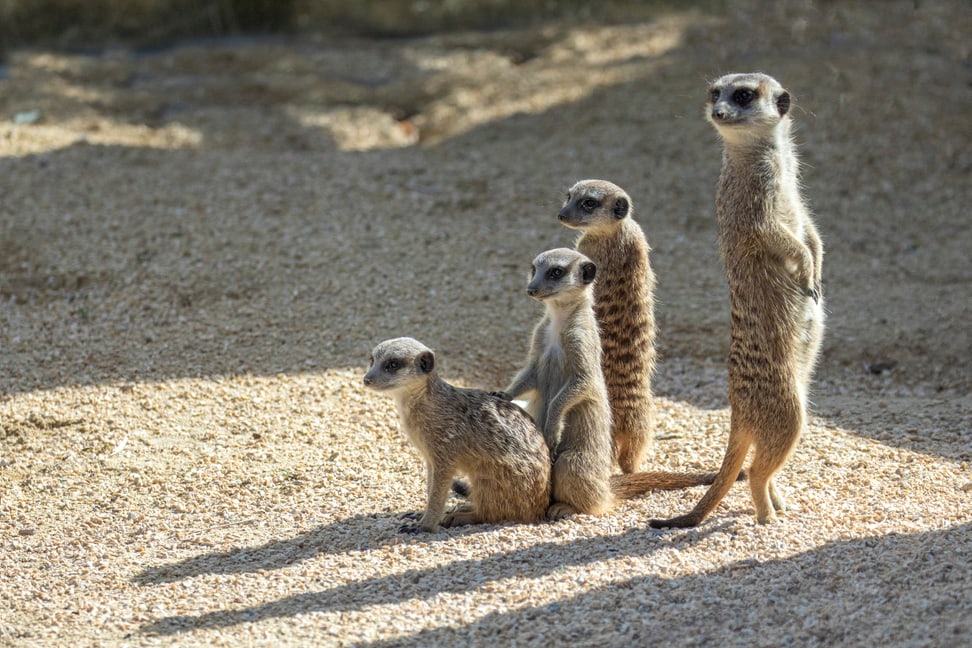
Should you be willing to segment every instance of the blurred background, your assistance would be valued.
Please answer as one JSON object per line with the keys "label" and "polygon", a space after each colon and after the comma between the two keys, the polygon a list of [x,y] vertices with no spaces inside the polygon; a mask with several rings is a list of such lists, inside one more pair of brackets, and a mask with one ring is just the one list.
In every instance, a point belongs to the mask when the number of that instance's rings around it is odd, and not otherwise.
{"label": "blurred background", "polygon": [[616,20],[667,5],[719,6],[720,2],[694,2],[618,0],[599,2],[592,0],[359,0],[352,2],[332,0],[0,0],[0,49],[34,45],[71,49],[86,49],[117,45],[137,47],[157,47],[182,38],[250,34],[316,32],[350,34],[362,36],[412,36],[457,29],[492,29],[525,25],[557,17],[590,17],[596,13],[599,20]]}

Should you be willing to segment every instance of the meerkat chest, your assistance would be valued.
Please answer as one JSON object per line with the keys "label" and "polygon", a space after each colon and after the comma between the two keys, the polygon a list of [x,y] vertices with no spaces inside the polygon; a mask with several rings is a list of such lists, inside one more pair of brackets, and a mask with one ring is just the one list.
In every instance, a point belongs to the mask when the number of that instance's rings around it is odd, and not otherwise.
{"label": "meerkat chest", "polygon": [[420,410],[421,408],[407,402],[407,398],[402,397],[396,403],[401,428],[406,437],[418,450],[426,460],[429,456],[429,445],[427,425],[427,419]]}
{"label": "meerkat chest", "polygon": [[566,324],[566,319],[562,313],[556,312],[550,313],[550,318],[545,332],[544,357],[547,362],[554,363],[559,366],[563,365],[564,358],[563,331]]}

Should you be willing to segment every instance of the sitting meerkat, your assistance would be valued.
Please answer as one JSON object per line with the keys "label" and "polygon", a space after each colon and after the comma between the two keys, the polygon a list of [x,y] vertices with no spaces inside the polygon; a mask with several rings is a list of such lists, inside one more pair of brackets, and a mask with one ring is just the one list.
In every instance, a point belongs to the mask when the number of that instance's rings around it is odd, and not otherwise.
{"label": "sitting meerkat", "polygon": [[671,519],[649,521],[652,527],[685,527],[699,525],[727,493],[751,446],[755,453],[749,469],[750,488],[758,523],[774,522],[786,506],[773,477],[786,462],[805,427],[809,385],[823,336],[824,316],[821,288],[822,242],[799,192],[798,161],[790,133],[790,95],[775,79],[762,73],[724,75],[710,86],[706,115],[724,142],[723,163],[715,201],[720,245],[725,263],[731,303],[731,337],[728,364],[731,417],[728,445],[717,479],[690,513]]}
{"label": "sitting meerkat", "polygon": [[616,459],[623,473],[636,472],[653,449],[654,433],[654,407],[651,384],[656,359],[654,304],[655,277],[649,262],[650,247],[641,228],[633,218],[633,204],[627,193],[615,184],[602,180],[590,179],[577,182],[570,188],[558,218],[564,226],[581,231],[574,247],[597,265],[597,278],[593,290],[595,315],[600,329],[603,368],[613,419],[612,441]]}
{"label": "sitting meerkat", "polygon": [[601,514],[611,510],[619,499],[627,499],[654,489],[673,489],[712,483],[715,473],[644,472],[612,476],[611,411],[602,371],[601,346],[593,305],[592,287],[596,274],[596,265],[584,255],[572,249],[559,248],[541,253],[533,262],[527,294],[545,305],[545,314],[534,329],[527,363],[505,390],[496,394],[508,400],[522,396],[528,398],[527,410],[539,426],[553,457],[552,490],[553,502],[546,517],[556,519],[575,513]]}
{"label": "sitting meerkat", "polygon": [[[421,454],[427,467],[427,498],[425,511],[417,525],[407,524],[400,529],[404,532],[435,531],[439,524],[443,526],[511,521],[534,522],[543,520],[551,498],[551,458],[542,434],[530,417],[516,405],[497,398],[484,391],[454,387],[438,377],[434,352],[413,338],[402,337],[381,342],[373,349],[370,367],[363,380],[367,387],[388,394],[394,398],[402,429]],[[454,476],[460,472],[470,479],[469,502],[446,515],[445,506]]]}

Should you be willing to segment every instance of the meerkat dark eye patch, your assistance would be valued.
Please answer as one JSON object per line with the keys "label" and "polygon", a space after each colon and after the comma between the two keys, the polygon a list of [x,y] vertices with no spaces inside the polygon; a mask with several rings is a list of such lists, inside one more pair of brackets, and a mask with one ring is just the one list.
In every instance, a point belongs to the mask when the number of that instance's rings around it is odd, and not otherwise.
{"label": "meerkat dark eye patch", "polygon": [[600,203],[596,200],[592,198],[586,198],[579,204],[586,212],[591,212],[598,208]]}
{"label": "meerkat dark eye patch", "polygon": [[554,280],[558,280],[564,276],[564,269],[560,267],[554,267],[547,271],[546,275],[547,279]]}
{"label": "meerkat dark eye patch", "polygon": [[757,96],[756,92],[747,88],[739,88],[733,94],[733,101],[738,105],[742,107],[748,106]]}
{"label": "meerkat dark eye patch", "polygon": [[401,362],[396,359],[390,359],[383,364],[383,370],[389,373],[393,373],[399,370],[402,366]]}
{"label": "meerkat dark eye patch", "polygon": [[788,92],[784,91],[779,96],[776,101],[778,112],[781,117],[785,115],[788,111],[790,107],[790,96]]}
{"label": "meerkat dark eye patch", "polygon": [[710,91],[710,100],[713,104],[718,101],[721,95],[720,90],[713,87]]}

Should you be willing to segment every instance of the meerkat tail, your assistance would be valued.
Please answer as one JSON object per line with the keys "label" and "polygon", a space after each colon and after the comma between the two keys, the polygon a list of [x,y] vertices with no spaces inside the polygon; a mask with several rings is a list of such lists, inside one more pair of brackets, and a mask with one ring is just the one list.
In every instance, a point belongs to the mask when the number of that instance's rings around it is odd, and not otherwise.
{"label": "meerkat tail", "polygon": [[741,470],[751,443],[748,435],[730,433],[727,450],[721,467],[710,487],[703,496],[694,509],[689,513],[678,517],[667,519],[649,519],[649,526],[653,528],[677,528],[694,527],[701,523],[726,495],[734,482],[742,478],[746,474]]}
{"label": "meerkat tail", "polygon": [[[629,473],[610,476],[610,490],[617,500],[627,500],[654,490],[674,490],[703,485],[712,485],[718,477],[719,472],[690,472],[651,471],[647,472]],[[735,481],[744,481],[747,477],[746,470],[740,470]]]}
{"label": "meerkat tail", "polygon": [[468,482],[462,479],[455,478],[452,483],[452,490],[458,497],[468,498],[470,494],[470,486]]}

